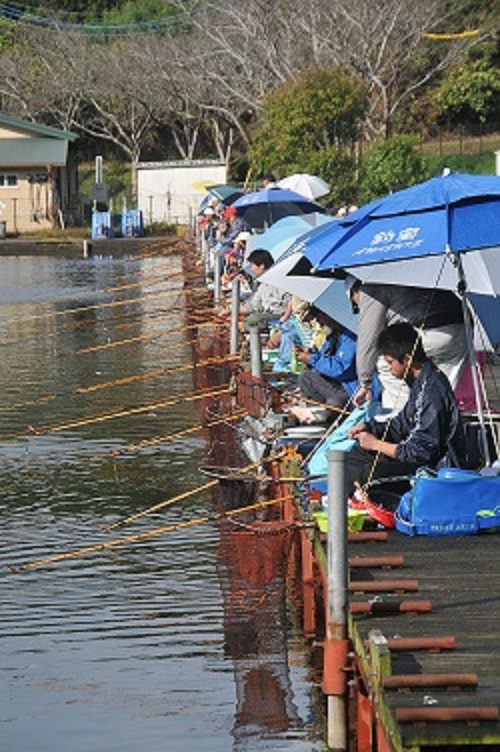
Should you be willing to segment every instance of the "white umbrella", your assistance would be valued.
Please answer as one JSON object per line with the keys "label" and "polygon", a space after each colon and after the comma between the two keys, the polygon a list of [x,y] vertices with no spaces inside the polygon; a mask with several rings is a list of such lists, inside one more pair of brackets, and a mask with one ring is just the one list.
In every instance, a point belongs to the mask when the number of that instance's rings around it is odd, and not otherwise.
{"label": "white umbrella", "polygon": [[357,327],[357,321],[348,298],[342,281],[329,278],[300,274],[293,274],[293,270],[302,258],[302,254],[299,252],[288,256],[275,264],[259,278],[259,282],[265,283],[286,291],[310,303],[326,313],[345,328],[355,332]]}
{"label": "white umbrella", "polygon": [[330,186],[322,179],[318,176],[311,175],[304,173],[297,173],[280,180],[277,184],[280,188],[292,190],[312,200],[322,197],[330,192]]}

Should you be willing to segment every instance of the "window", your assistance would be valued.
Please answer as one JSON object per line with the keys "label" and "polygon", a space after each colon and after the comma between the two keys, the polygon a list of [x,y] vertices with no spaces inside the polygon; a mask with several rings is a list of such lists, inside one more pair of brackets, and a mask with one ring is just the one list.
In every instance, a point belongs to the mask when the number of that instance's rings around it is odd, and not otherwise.
{"label": "window", "polygon": [[4,187],[13,188],[18,187],[18,176],[15,174],[0,174],[0,188]]}

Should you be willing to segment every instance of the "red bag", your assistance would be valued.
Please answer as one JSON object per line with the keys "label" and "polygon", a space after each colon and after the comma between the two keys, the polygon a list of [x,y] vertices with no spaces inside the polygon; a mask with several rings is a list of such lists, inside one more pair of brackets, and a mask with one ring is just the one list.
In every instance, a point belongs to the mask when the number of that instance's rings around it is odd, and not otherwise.
{"label": "red bag", "polygon": [[370,518],[379,524],[387,528],[392,529],[395,527],[395,516],[394,512],[386,509],[383,506],[373,503],[365,492],[360,489],[358,489],[348,501],[348,505],[353,509],[366,511]]}

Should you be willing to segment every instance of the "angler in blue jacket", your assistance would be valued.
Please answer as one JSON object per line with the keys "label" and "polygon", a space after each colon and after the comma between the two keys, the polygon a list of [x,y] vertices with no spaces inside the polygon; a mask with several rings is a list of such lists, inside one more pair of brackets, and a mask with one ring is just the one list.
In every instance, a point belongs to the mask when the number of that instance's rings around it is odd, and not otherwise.
{"label": "angler in blue jacket", "polygon": [[320,349],[296,347],[296,358],[306,366],[299,376],[298,384],[301,395],[305,398],[327,404],[333,407],[342,408],[357,390],[359,385],[356,375],[356,336],[348,330],[341,327],[325,313],[316,307],[312,306],[306,315],[307,320],[313,318],[322,326],[326,333],[326,338]]}

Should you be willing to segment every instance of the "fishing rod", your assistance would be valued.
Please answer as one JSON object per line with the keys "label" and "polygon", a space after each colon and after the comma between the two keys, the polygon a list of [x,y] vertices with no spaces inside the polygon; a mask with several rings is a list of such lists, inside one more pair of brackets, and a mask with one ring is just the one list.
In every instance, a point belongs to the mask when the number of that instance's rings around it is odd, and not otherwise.
{"label": "fishing rod", "polygon": [[183,402],[197,401],[208,397],[221,395],[232,391],[232,387],[223,387],[218,389],[206,392],[194,393],[174,398],[133,408],[116,410],[110,413],[105,413],[59,424],[43,427],[28,426],[25,431],[1,435],[0,441],[6,440],[12,438],[20,438],[32,435],[39,436],[53,432],[59,432],[73,428],[104,422],[118,418],[141,414],[154,410],[161,409]]}
{"label": "fishing rod", "polygon": [[[208,359],[197,364],[191,364],[169,368],[148,372],[145,374],[137,374],[101,384],[94,385],[89,387],[78,387],[68,394],[75,395],[82,394],[134,382],[145,380],[166,374],[174,373],[178,371],[187,370],[198,367],[200,365],[209,365],[207,366],[222,364],[225,360],[226,356],[220,356],[219,360]],[[43,395],[39,398],[29,400],[12,404],[4,407],[0,407],[0,414],[10,412],[15,409],[31,407],[60,398],[67,398],[68,393],[56,393],[48,395]],[[177,343],[169,344],[169,350],[177,349],[196,344],[197,338]],[[232,356],[231,357],[237,358],[240,356]]]}
{"label": "fishing rod", "polygon": [[[105,387],[98,385],[87,387],[80,387],[71,392],[73,394],[80,394],[99,390],[115,384],[128,383],[128,378],[131,382],[144,380],[165,374],[197,367],[200,365],[214,365],[219,364],[215,361],[208,359],[197,364],[186,366],[179,366],[169,369],[163,369],[153,372],[148,372],[152,375],[143,374],[139,374],[123,379],[118,379],[113,382],[107,382]],[[12,404],[8,406],[0,407],[0,414],[24,407],[30,407],[62,397],[67,397],[66,393],[57,394],[43,395],[39,398],[29,400]],[[203,326],[211,324],[211,321],[204,321],[199,324],[185,325],[181,327],[177,327],[167,330],[166,334],[175,333],[186,331]],[[97,346],[101,349],[108,349],[115,346],[132,343],[135,341],[144,341],[139,337],[112,343],[108,343],[107,346]],[[191,346],[196,344],[197,337],[179,343],[169,344],[169,350],[176,348]],[[160,334],[156,335],[142,335],[151,340],[165,336],[165,334]],[[215,321],[215,326],[221,326],[220,322]],[[166,317],[172,315],[169,312]],[[220,356],[222,362],[224,356]],[[89,352],[94,350],[90,347]]]}
{"label": "fishing rod", "polygon": [[[173,504],[177,502],[213,487],[219,483],[221,479],[217,478],[202,485],[173,497],[155,504],[152,506],[138,513],[132,515],[114,524],[105,526],[107,532],[118,527],[121,527]],[[266,458],[252,463],[238,469],[239,473],[247,472],[252,469],[259,467],[263,464],[268,464],[275,461],[280,455]],[[267,475],[260,478],[267,480]],[[261,477],[256,475],[255,480]]]}
{"label": "fishing rod", "polygon": [[164,535],[204,524],[220,522],[251,511],[268,508],[294,498],[290,495],[264,501],[260,501],[250,505],[212,515],[207,515],[186,521],[125,536],[109,541],[91,546],[84,547],[63,553],[17,565],[7,565],[10,573],[20,573],[41,568],[48,565],[71,559],[78,559],[94,553],[100,552],[152,539]]}
{"label": "fishing rod", "polygon": [[[220,365],[226,363],[239,361],[240,355],[228,355],[223,357],[213,357],[197,362],[169,368],[158,369],[154,371],[150,371],[143,374],[137,374],[107,382],[103,382],[89,387],[79,387],[74,393],[79,394],[89,393],[106,389],[161,377],[184,371],[192,370],[201,367]],[[183,346],[188,343],[180,343]]]}
{"label": "fishing rod", "polygon": [[220,328],[226,324],[215,318],[207,320],[205,316],[204,321],[198,322],[193,324],[166,330],[159,333],[147,335],[138,335],[138,336],[94,346],[83,348],[76,351],[75,355],[83,355],[98,352],[132,344],[151,341],[170,335],[171,333],[211,325]]}
{"label": "fishing rod", "polygon": [[[188,312],[192,309],[197,307],[195,303],[191,304],[181,300],[186,291],[181,287],[177,292],[175,297],[178,302],[166,308],[155,310],[150,312],[142,310],[108,316],[105,320],[100,321],[93,318],[90,318],[83,321],[78,321],[58,327],[57,331],[34,335],[31,337],[25,337],[0,341],[0,346],[7,346],[44,339],[55,338],[61,334],[90,326],[94,327],[99,326],[105,331],[110,324],[115,328],[130,328],[141,323],[139,317],[155,320],[168,317],[180,311]],[[139,319],[125,324],[115,324],[112,322],[133,319]],[[46,315],[51,317],[55,312],[51,312]],[[15,321],[24,321],[25,319],[20,318]]]}
{"label": "fishing rod", "polygon": [[65,316],[65,315],[84,312],[101,309],[123,306],[141,302],[147,297],[148,301],[165,295],[170,290],[163,290],[155,293],[146,293],[145,295],[135,298],[128,298],[123,300],[107,302],[85,306],[80,306],[66,309],[59,311],[53,311],[40,314],[34,314],[20,318],[8,319],[1,324],[17,323],[32,320],[38,320],[46,318]]}
{"label": "fishing rod", "polygon": [[210,428],[223,424],[227,424],[231,422],[247,416],[249,413],[244,410],[235,412],[231,415],[217,418],[206,423],[197,424],[170,434],[157,436],[150,439],[145,439],[136,444],[132,444],[128,445],[122,449],[112,450],[111,454],[113,458],[127,454],[133,453],[179,438]]}

